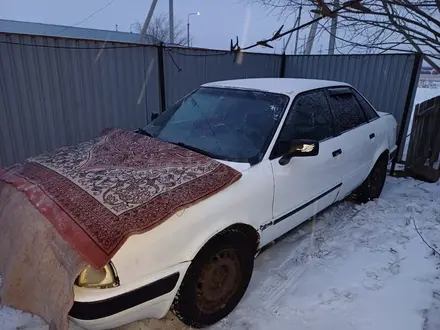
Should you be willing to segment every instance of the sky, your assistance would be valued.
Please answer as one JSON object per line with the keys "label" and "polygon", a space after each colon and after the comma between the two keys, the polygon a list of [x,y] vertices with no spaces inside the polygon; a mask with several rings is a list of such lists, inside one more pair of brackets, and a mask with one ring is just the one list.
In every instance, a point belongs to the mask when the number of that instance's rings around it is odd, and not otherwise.
{"label": "sky", "polygon": [[[190,30],[193,46],[198,47],[218,49],[228,49],[231,38],[238,36],[242,47],[271,36],[284,23],[286,30],[294,25],[295,17],[280,17],[279,13],[270,12],[270,10],[252,0],[174,0],[174,15],[176,23],[180,21],[185,30],[188,14],[194,12],[200,12],[200,16],[190,16]],[[107,7],[92,17],[77,26],[82,27],[115,30],[117,24],[119,31],[130,31],[130,25],[137,21],[143,23],[151,4],[149,0],[54,0],[0,0],[0,18],[14,20],[65,25],[74,25],[80,22],[99,9],[110,3]],[[168,13],[169,0],[159,0],[154,14]],[[259,48],[254,51],[261,52],[282,52],[283,40],[273,44],[275,49]],[[328,37],[316,42],[313,52],[319,52],[328,48]],[[300,37],[299,46],[303,45],[307,31],[303,31]],[[287,48],[287,53],[293,53],[294,37]],[[308,17],[303,18],[304,23]]]}

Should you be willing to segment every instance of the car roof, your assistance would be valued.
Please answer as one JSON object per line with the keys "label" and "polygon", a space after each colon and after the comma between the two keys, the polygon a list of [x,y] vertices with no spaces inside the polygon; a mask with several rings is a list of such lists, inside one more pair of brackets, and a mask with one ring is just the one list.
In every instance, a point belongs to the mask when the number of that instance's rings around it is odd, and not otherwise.
{"label": "car roof", "polygon": [[212,82],[201,85],[204,87],[231,88],[257,90],[268,92],[285,94],[292,97],[302,92],[315,89],[336,86],[350,86],[349,84],[341,82],[313,79],[283,78],[252,78],[248,79],[241,79]]}

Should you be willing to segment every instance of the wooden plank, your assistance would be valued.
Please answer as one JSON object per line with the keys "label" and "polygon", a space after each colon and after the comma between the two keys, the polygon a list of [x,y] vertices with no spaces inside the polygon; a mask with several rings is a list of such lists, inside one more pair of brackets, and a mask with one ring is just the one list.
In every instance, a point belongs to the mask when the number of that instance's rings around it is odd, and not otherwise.
{"label": "wooden plank", "polygon": [[436,110],[436,106],[434,104],[433,106],[427,107],[422,110],[418,113],[415,115],[418,117],[425,116],[429,114],[430,114],[431,111]]}
{"label": "wooden plank", "polygon": [[407,154],[406,163],[407,167],[411,168],[423,166],[429,159],[429,165],[432,167],[435,162],[439,159],[440,145],[440,96],[438,96],[416,105],[415,114],[413,121],[410,140]]}

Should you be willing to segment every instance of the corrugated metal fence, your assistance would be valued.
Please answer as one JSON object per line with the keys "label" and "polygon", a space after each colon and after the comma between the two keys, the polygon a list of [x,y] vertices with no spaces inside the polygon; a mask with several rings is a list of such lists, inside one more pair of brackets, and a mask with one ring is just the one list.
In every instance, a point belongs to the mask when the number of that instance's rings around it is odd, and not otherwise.
{"label": "corrugated metal fence", "polygon": [[177,49],[169,48],[164,54],[166,93],[166,104],[169,106],[185,95],[204,83],[214,81],[244,78],[269,77],[279,77],[281,61],[281,56],[269,54],[261,54],[251,53],[241,54],[237,57],[233,54],[227,52],[186,49]]}
{"label": "corrugated metal fence", "polygon": [[285,56],[266,54],[247,53],[236,56],[227,52],[200,49],[166,48],[136,44],[113,43],[109,42],[7,34],[0,34],[0,167],[4,167],[57,147],[74,144],[97,136],[104,127],[118,127],[130,129],[142,126],[149,120],[150,114],[170,105],[203,83],[211,81],[240,78],[261,77],[299,77],[329,79],[349,82],[365,94],[378,109],[392,113],[400,120],[409,101],[412,105],[414,91],[409,82],[417,62],[415,55]]}
{"label": "corrugated metal fence", "polygon": [[342,56],[338,55],[328,56],[297,56],[287,57],[286,62],[286,77],[297,77],[323,79],[341,81],[349,83],[362,92],[363,94],[378,110],[388,112],[394,115],[397,121],[401,122],[407,95],[410,89],[411,76],[416,57],[411,55],[356,55]]}
{"label": "corrugated metal fence", "polygon": [[[9,35],[0,35],[0,167],[22,161],[26,158],[61,146],[74,144],[97,136],[103,128],[115,126],[126,128],[134,128],[146,122],[148,108],[158,108],[157,59],[157,52],[155,48],[128,47],[119,44],[107,43],[104,50],[102,42]],[[144,81],[149,69],[156,79]]]}

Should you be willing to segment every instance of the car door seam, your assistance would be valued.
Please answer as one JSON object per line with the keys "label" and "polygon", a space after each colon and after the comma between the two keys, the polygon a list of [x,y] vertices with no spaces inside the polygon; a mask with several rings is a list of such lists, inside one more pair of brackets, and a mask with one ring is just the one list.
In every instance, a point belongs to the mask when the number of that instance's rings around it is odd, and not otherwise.
{"label": "car door seam", "polygon": [[263,231],[269,227],[277,224],[294,214],[300,211],[321,199],[335,190],[342,186],[342,182],[341,182],[318,196],[312,199],[298,207],[275,219],[267,223],[260,226],[260,230]]}
{"label": "car door seam", "polygon": [[272,176],[273,187],[272,196],[272,214],[271,218],[273,219],[274,215],[274,211],[275,197],[276,187],[275,176],[272,162],[269,162],[270,166],[271,166]]}

